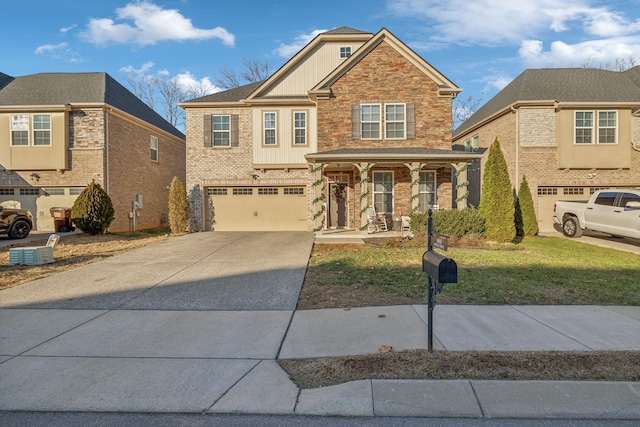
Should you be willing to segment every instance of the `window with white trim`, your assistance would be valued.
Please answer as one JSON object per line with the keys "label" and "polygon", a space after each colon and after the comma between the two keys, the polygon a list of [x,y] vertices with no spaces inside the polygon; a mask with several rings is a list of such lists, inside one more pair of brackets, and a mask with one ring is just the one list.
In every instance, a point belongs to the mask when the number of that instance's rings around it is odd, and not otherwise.
{"label": "window with white trim", "polygon": [[394,185],[393,180],[393,171],[381,171],[379,172],[373,172],[373,202],[376,213],[381,214],[389,214],[393,213],[393,189]]}
{"label": "window with white trim", "polygon": [[404,139],[406,132],[406,123],[405,104],[385,104],[385,138],[390,139]]}
{"label": "window with white trim", "polygon": [[575,144],[617,144],[617,131],[618,127],[617,120],[617,111],[575,111]]}
{"label": "window with white trim", "polygon": [[29,146],[29,116],[26,114],[19,114],[17,115],[11,115],[11,146]]}
{"label": "window with white trim", "polygon": [[293,114],[294,136],[294,145],[307,145],[307,115],[305,111],[294,111]]}
{"label": "window with white trim", "polygon": [[433,206],[437,205],[436,200],[436,171],[421,171],[419,175],[419,206],[418,210],[421,212],[428,212],[428,210],[433,208]]}
{"label": "window with white trim", "polygon": [[150,136],[150,157],[153,162],[157,162],[159,157],[157,156],[159,155],[158,148],[158,138],[154,136]]}
{"label": "window with white trim", "polygon": [[51,146],[51,114],[33,114],[33,128],[34,138],[33,142],[34,146]]}
{"label": "window with white trim", "polygon": [[344,46],[340,47],[340,59],[345,59],[350,57],[351,55],[351,47],[349,46]]}
{"label": "window with white trim", "polygon": [[231,145],[231,115],[212,115],[212,146],[217,147],[227,147]]}
{"label": "window with white trim", "polygon": [[380,139],[381,135],[381,104],[361,104],[360,108],[361,112],[361,135],[362,139]]}
{"label": "window with white trim", "polygon": [[263,141],[264,145],[277,145],[276,133],[277,129],[276,122],[276,112],[264,112],[263,115]]}
{"label": "window with white trim", "polygon": [[616,135],[617,135],[617,111],[598,111],[598,144],[615,144],[617,141]]}

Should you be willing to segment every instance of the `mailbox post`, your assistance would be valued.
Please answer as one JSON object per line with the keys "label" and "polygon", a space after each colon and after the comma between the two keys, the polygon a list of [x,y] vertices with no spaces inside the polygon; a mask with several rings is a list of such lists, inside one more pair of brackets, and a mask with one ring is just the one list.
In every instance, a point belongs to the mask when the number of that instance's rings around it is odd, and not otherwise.
{"label": "mailbox post", "polygon": [[433,250],[431,239],[432,233],[432,210],[428,211],[428,250],[423,254],[422,265],[423,271],[428,275],[428,351],[433,352],[433,311],[435,307],[437,293],[441,292],[442,288],[445,283],[457,283],[457,265],[454,260],[434,251]]}

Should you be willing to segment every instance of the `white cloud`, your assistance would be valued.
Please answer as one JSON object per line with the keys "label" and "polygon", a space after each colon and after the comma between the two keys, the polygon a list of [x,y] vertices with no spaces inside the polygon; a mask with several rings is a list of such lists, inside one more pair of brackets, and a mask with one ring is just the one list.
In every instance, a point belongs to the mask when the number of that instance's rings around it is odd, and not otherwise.
{"label": "white cloud", "polygon": [[579,67],[583,66],[604,67],[611,65],[615,65],[617,61],[625,61],[631,59],[637,61],[640,56],[640,35],[632,37],[623,37],[586,41],[574,44],[570,44],[560,41],[555,41],[549,45],[549,50],[545,51],[542,41],[536,40],[524,40],[521,44],[519,54],[526,67],[530,68],[553,67]]}
{"label": "white cloud", "polygon": [[411,17],[425,23],[430,41],[453,44],[491,46],[519,44],[523,39],[533,39],[538,37],[540,33],[548,31],[562,32],[578,28],[588,34],[600,37],[614,37],[631,34],[640,30],[640,20],[633,22],[626,18],[622,13],[607,7],[592,7],[592,0],[514,0],[507,2],[503,0],[451,0],[444,2],[437,0],[387,0],[387,8],[393,14],[403,17]]}
{"label": "white cloud", "polygon": [[198,79],[189,72],[187,70],[186,72],[177,74],[174,78],[175,78],[179,88],[186,93],[195,93],[202,96],[222,91],[222,90],[211,82],[209,77],[205,77]]}
{"label": "white cloud", "polygon": [[152,68],[153,68],[155,64],[151,61],[146,61],[141,67],[137,69],[133,66],[131,65],[123,67],[121,67],[119,71],[124,72],[130,74],[144,74]]}
{"label": "white cloud", "polygon": [[72,24],[71,26],[66,27],[62,27],[60,30],[61,33],[67,33],[67,32],[72,30],[78,26],[76,24]]}
{"label": "white cloud", "polygon": [[191,20],[185,17],[176,9],[165,9],[146,0],[128,4],[124,7],[116,9],[117,21],[132,21],[132,23],[121,23],[109,18],[96,18],[89,21],[86,31],[82,33],[83,39],[96,45],[105,45],[111,42],[118,43],[131,43],[141,45],[152,45],[160,41],[173,40],[173,41],[219,39],[227,46],[233,46],[235,42],[235,36],[222,27],[217,27],[210,29],[202,29],[194,27]]}
{"label": "white cloud", "polygon": [[48,44],[42,45],[36,48],[34,52],[35,54],[48,56],[55,59],[60,59],[65,61],[74,63],[81,62],[78,52],[77,52],[70,48],[68,43],[63,42],[55,45],[53,44]]}
{"label": "white cloud", "polygon": [[292,43],[288,44],[281,43],[273,52],[280,56],[280,57],[289,58],[298,52],[319,34],[328,31],[323,29],[318,29],[320,30],[315,30],[308,34],[303,34],[296,37]]}

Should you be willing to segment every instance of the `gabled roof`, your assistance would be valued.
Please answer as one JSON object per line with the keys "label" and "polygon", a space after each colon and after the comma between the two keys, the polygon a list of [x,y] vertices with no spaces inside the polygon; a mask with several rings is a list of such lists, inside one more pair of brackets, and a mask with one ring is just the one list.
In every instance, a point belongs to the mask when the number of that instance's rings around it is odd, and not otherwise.
{"label": "gabled roof", "polygon": [[319,34],[299,51],[274,73],[259,87],[246,99],[250,100],[256,98],[266,92],[284,76],[288,71],[292,69],[314,51],[315,48],[326,40],[332,40],[347,41],[351,40],[364,41],[369,40],[374,34],[347,27],[340,27],[340,28],[324,32]]}
{"label": "gabled roof", "polygon": [[14,79],[14,77],[8,75],[1,72],[0,73],[0,90]]}
{"label": "gabled roof", "polygon": [[0,106],[59,106],[80,104],[106,104],[112,106],[184,140],[186,136],[177,129],[131,92],[106,73],[102,72],[90,73],[42,73],[17,77],[0,90]]}
{"label": "gabled roof", "polygon": [[382,28],[379,32],[372,37],[337,68],[316,85],[310,92],[327,92],[330,88],[330,86],[353,67],[365,56],[381,43],[385,41],[437,84],[442,94],[455,94],[461,91],[457,86],[398,38],[385,28]]}
{"label": "gabled roof", "polygon": [[537,101],[551,103],[635,103],[640,105],[640,65],[622,72],[598,69],[582,68],[554,69],[527,69],[459,126],[453,133],[454,138],[478,125],[493,116],[517,104]]}
{"label": "gabled roof", "polygon": [[185,101],[185,103],[203,103],[214,102],[219,103],[238,102],[246,98],[265,81],[260,81],[251,83],[224,91],[218,92],[201,97]]}

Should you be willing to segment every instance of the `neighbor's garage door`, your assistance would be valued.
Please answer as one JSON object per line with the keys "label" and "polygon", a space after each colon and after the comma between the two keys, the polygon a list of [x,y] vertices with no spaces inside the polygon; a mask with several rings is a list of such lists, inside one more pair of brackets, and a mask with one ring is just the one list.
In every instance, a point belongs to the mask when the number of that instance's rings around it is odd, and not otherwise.
{"label": "neighbor's garage door", "polygon": [[557,200],[573,201],[581,201],[590,199],[590,188],[576,187],[538,187],[537,208],[537,218],[540,232],[550,232],[555,231],[553,219],[554,213],[554,205]]}
{"label": "neighbor's garage door", "polygon": [[214,187],[207,188],[206,213],[206,229],[220,231],[300,231],[307,230],[307,208],[305,187]]}

